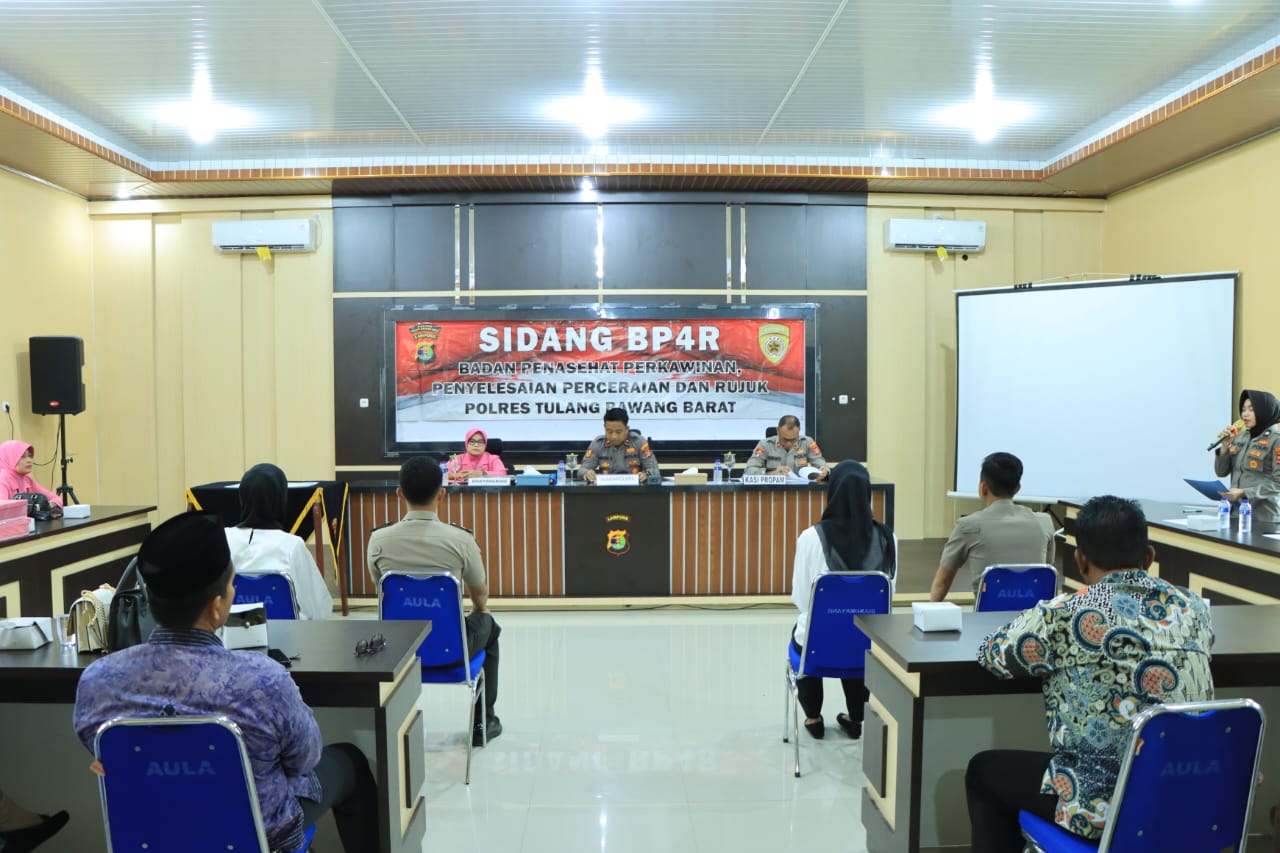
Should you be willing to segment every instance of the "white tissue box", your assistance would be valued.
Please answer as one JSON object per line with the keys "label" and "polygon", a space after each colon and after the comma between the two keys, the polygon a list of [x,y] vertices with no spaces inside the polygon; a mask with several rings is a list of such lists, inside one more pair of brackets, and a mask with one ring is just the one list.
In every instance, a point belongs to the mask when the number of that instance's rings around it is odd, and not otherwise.
{"label": "white tissue box", "polygon": [[1184,516],[1185,523],[1189,528],[1204,531],[1218,531],[1220,523],[1217,513],[1195,513]]}
{"label": "white tissue box", "polygon": [[260,648],[268,646],[267,619],[264,605],[260,603],[233,604],[226,623],[219,631],[224,646],[229,649],[237,649]]}
{"label": "white tissue box", "polygon": [[71,504],[63,508],[63,517],[69,519],[82,519],[90,517],[91,506],[82,504]]}
{"label": "white tissue box", "polygon": [[948,602],[913,602],[912,607],[914,624],[916,628],[924,632],[947,631],[960,631],[962,622],[961,610],[956,604]]}

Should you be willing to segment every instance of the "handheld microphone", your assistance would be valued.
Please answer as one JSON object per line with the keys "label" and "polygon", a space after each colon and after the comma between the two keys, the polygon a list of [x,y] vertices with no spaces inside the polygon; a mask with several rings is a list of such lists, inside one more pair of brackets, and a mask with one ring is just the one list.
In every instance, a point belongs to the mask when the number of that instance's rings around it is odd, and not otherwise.
{"label": "handheld microphone", "polygon": [[1235,437],[1245,426],[1243,420],[1237,420],[1221,434],[1208,446],[1207,451],[1213,451],[1219,447],[1223,442],[1229,441]]}

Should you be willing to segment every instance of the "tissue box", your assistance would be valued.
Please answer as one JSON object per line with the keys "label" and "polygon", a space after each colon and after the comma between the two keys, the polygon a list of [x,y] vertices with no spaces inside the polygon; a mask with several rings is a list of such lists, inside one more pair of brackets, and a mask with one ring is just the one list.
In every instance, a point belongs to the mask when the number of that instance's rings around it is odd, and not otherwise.
{"label": "tissue box", "polygon": [[1192,529],[1204,531],[1215,531],[1219,530],[1220,523],[1217,513],[1196,513],[1192,514],[1187,514],[1184,518],[1186,525]]}
{"label": "tissue box", "polygon": [[551,475],[538,473],[540,474],[517,474],[515,478],[515,486],[550,486],[552,478]]}
{"label": "tissue box", "polygon": [[69,519],[80,519],[89,518],[91,509],[90,505],[78,504],[73,504],[63,508],[63,517]]}
{"label": "tissue box", "polygon": [[708,481],[707,473],[698,473],[678,473],[674,475],[674,483],[678,485],[706,485]]}
{"label": "tissue box", "polygon": [[[25,536],[29,534],[34,525],[34,520],[28,518],[24,515],[23,517],[9,520],[0,521],[0,539],[5,539]],[[25,510],[25,502],[21,502]]]}
{"label": "tissue box", "polygon": [[0,522],[8,521],[27,518],[27,502],[23,500],[0,500]]}
{"label": "tissue box", "polygon": [[914,624],[917,629],[927,632],[942,631],[959,631],[961,627],[961,609],[953,603],[947,602],[913,602],[912,607]]}
{"label": "tissue box", "polygon": [[268,646],[267,619],[264,605],[260,603],[247,603],[245,604],[233,604],[226,623],[220,631],[224,646],[229,649],[263,648]]}

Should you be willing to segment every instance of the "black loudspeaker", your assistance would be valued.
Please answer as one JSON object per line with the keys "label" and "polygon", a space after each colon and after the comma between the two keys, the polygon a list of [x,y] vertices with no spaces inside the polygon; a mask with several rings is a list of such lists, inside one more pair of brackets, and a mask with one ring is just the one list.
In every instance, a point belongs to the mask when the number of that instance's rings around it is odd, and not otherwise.
{"label": "black loudspeaker", "polygon": [[29,337],[30,375],[33,413],[42,415],[57,414],[75,415],[85,411],[85,390],[82,380],[82,368],[84,361],[83,338],[64,336]]}

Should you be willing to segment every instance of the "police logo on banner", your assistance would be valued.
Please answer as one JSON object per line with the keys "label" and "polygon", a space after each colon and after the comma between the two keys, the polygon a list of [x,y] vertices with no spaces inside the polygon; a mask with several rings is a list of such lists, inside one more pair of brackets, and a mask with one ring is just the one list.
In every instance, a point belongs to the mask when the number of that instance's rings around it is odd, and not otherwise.
{"label": "police logo on banner", "polygon": [[631,520],[629,515],[619,514],[615,514],[605,517],[605,524],[607,529],[605,551],[612,556],[622,556],[628,553],[630,549],[630,536],[629,531],[625,525],[629,525]]}
{"label": "police logo on banner", "polygon": [[414,323],[409,329],[410,334],[416,345],[415,361],[420,364],[428,364],[436,359],[435,345],[443,330],[441,326],[428,322]]}
{"label": "police logo on banner", "polygon": [[786,355],[790,347],[790,329],[786,325],[770,323],[758,327],[758,341],[762,354],[770,364],[777,365]]}

